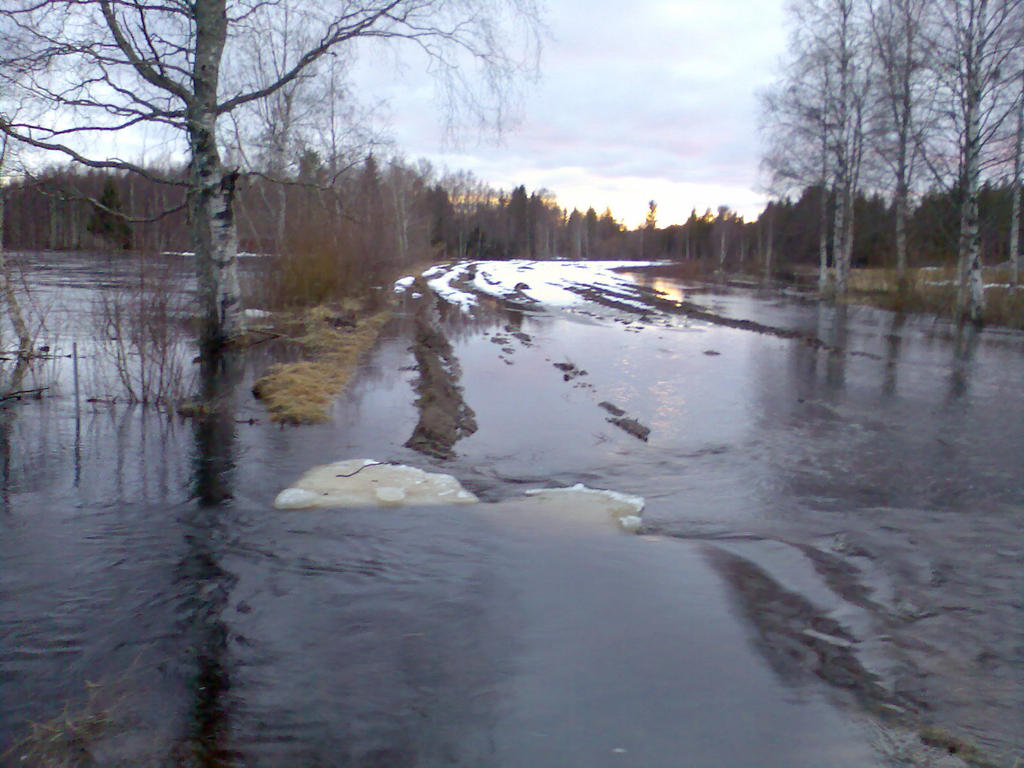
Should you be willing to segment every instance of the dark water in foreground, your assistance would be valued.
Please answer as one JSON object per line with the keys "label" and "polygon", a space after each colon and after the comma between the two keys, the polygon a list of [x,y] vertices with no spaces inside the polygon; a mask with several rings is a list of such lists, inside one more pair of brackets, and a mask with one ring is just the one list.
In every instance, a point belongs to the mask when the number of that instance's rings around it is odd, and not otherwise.
{"label": "dark water in foreground", "polygon": [[[931,723],[974,743],[999,764],[1024,754],[1022,555],[1024,423],[1024,335],[995,330],[965,335],[942,323],[852,307],[845,312],[753,291],[687,290],[686,298],[719,313],[815,334],[831,348],[657,314],[525,314],[496,307],[471,320],[449,311],[445,327],[459,359],[465,396],[480,429],[457,444],[454,461],[436,462],[402,447],[417,423],[407,323],[400,319],[366,364],[328,425],[294,430],[270,426],[247,390],[269,359],[257,355],[219,382],[234,405],[219,417],[189,423],[137,406],[84,403],[77,425],[68,360],[48,361],[34,381],[56,383],[43,399],[14,403],[0,412],[0,751],[59,716],[73,725],[55,740],[85,765],[462,766],[897,765],[917,741],[905,734]],[[578,483],[643,495],[647,500],[642,536],[621,535],[604,520],[557,520],[508,505],[428,509],[275,511],[274,495],[314,464],[362,456],[448,471],[490,502],[516,498],[527,487]],[[114,387],[79,315],[117,280],[118,266],[78,259],[27,273],[50,320],[42,336],[60,354],[76,339],[83,351],[83,396],[107,396]],[[607,422],[606,400],[652,429],[646,443]],[[5,753],[2,765],[32,765],[23,748]],[[568,382],[554,364],[563,361],[588,372]],[[670,294],[685,287],[664,279],[655,286]]]}

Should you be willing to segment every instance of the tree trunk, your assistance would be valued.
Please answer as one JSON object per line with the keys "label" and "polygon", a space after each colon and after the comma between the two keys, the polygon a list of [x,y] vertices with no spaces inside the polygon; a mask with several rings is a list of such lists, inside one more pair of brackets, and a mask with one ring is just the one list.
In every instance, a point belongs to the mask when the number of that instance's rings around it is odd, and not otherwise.
{"label": "tree trunk", "polygon": [[1022,71],[1021,80],[1022,87],[1018,99],[1017,130],[1014,157],[1014,174],[1011,186],[1012,197],[1010,235],[1009,258],[1011,269],[1011,282],[1015,285],[1020,285],[1020,277],[1021,263],[1024,257],[1021,250],[1020,243],[1021,202],[1022,188],[1022,168],[1024,148],[1024,71]]}
{"label": "tree trunk", "polygon": [[896,240],[898,289],[901,294],[907,292],[907,226],[908,193],[906,181],[902,178],[898,181],[895,205],[895,234]]}
{"label": "tree trunk", "polygon": [[846,286],[845,271],[845,244],[847,207],[846,203],[847,193],[844,185],[837,185],[835,189],[835,202],[833,230],[833,274],[834,278],[833,293],[837,296],[845,295]]}
{"label": "tree trunk", "polygon": [[288,211],[287,187],[280,178],[277,185],[276,234],[275,232],[276,246],[276,251],[278,256],[283,256],[286,248],[286,234]]}
{"label": "tree trunk", "polygon": [[51,195],[49,198],[49,227],[48,250],[55,251],[58,247],[58,235],[57,230],[58,216],[56,208],[56,198],[51,191]]}
{"label": "tree trunk", "polygon": [[773,224],[774,214],[770,210],[767,217],[767,229],[764,256],[764,279],[769,282],[772,278],[773,266],[773,255],[774,239]]}
{"label": "tree trunk", "polygon": [[225,0],[198,0],[194,5],[196,49],[193,77],[195,95],[188,114],[188,131],[190,150],[189,177],[189,210],[196,263],[201,321],[200,347],[203,357],[214,356],[227,340],[240,331],[240,301],[237,268],[237,235],[233,204],[237,172],[225,172],[218,151],[216,133],[216,109],[219,72],[226,36],[227,25]]}
{"label": "tree trunk", "polygon": [[962,147],[961,213],[958,264],[959,280],[957,302],[957,312],[961,318],[977,322],[982,319],[984,307],[984,289],[982,276],[979,219],[979,189],[981,144],[980,129],[981,84],[978,69],[982,60],[979,40],[983,38],[986,3],[982,0],[977,18],[972,18],[968,28],[964,59],[965,74],[964,133]]}
{"label": "tree trunk", "polygon": [[819,228],[819,292],[825,294],[828,289],[828,195],[827,190],[823,183],[820,189]]}
{"label": "tree trunk", "polygon": [[5,192],[0,187],[0,283],[2,283],[2,298],[6,302],[11,322],[19,341],[19,349],[22,354],[28,353],[31,346],[31,338],[14,289],[10,264],[6,258],[3,239]]}
{"label": "tree trunk", "polygon": [[848,280],[852,267],[852,259],[854,244],[854,238],[856,221],[855,214],[855,198],[852,188],[848,194],[848,210],[846,218],[846,231],[844,241],[843,267],[844,277],[843,291],[846,292]]}
{"label": "tree trunk", "polygon": [[[910,91],[910,71],[904,73],[901,109],[898,135],[897,180],[895,207],[895,241],[897,259],[898,293],[905,294],[908,288],[907,279],[907,226],[909,191],[908,177],[909,173],[908,150],[910,124],[910,117],[912,106]],[[910,55],[910,44],[908,40],[908,58]]]}

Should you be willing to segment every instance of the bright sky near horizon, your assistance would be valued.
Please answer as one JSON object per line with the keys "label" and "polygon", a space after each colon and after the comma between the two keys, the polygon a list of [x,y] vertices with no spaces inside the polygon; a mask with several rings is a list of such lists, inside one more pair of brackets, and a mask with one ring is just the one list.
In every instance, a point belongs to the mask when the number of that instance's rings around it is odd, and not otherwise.
{"label": "bright sky near horizon", "polygon": [[619,0],[548,0],[545,18],[550,33],[543,50],[540,82],[527,88],[519,120],[500,137],[463,138],[456,147],[447,140],[442,117],[434,105],[434,89],[426,82],[407,79],[383,80],[379,60],[374,72],[357,71],[357,78],[367,78],[388,102],[395,145],[408,159],[426,158],[442,169],[471,171],[479,178],[505,191],[523,183],[528,191],[549,188],[564,208],[610,207],[617,218],[632,228],[643,221],[650,199],[657,201],[659,226],[683,222],[694,207],[699,212],[725,204],[750,219],[756,217],[768,198],[760,189],[757,91],[770,83],[785,46],[783,0],[640,0],[626,5]]}

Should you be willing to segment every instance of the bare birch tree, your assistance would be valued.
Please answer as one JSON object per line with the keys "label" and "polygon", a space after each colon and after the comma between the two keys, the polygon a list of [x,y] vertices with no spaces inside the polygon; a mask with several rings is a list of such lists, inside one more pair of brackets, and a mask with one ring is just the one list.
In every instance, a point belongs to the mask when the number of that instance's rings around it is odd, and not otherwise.
{"label": "bare birch tree", "polygon": [[874,57],[878,64],[878,93],[881,104],[881,119],[873,137],[873,150],[884,162],[894,183],[895,237],[897,268],[900,290],[905,291],[907,287],[907,222],[912,187],[916,179],[923,126],[920,117],[927,99],[926,88],[929,53],[926,45],[923,27],[927,5],[926,0],[872,0],[869,4]]}
{"label": "bare birch tree", "polygon": [[19,343],[19,350],[23,356],[29,351],[31,339],[13,283],[13,271],[5,252],[4,233],[4,221],[6,194],[5,174],[9,161],[13,154],[13,140],[5,135],[0,135],[0,299],[6,304],[8,317]]}
{"label": "bare birch tree", "polygon": [[1024,41],[1021,34],[1024,5],[1021,0],[945,0],[936,5],[932,44],[937,54],[936,71],[948,108],[941,116],[948,122],[947,134],[955,137],[955,171],[944,167],[942,150],[929,152],[926,157],[937,178],[954,178],[960,201],[960,231],[958,241],[958,276],[957,311],[961,318],[980,322],[984,311],[984,296],[979,219],[979,192],[984,174],[995,165],[1005,161],[996,151],[1005,134],[1016,99],[1009,96],[1011,83],[1016,86],[1017,70],[1013,65]]}
{"label": "bare birch tree", "polygon": [[819,237],[819,288],[824,293],[828,287],[827,254],[828,220],[827,201],[832,194],[832,241],[833,275],[832,288],[837,295],[845,294],[853,247],[854,203],[860,182],[872,65],[864,20],[856,0],[793,0],[788,9],[794,30],[790,47],[791,63],[784,73],[780,87],[766,99],[768,123],[773,134],[767,162],[775,178],[814,179],[822,188],[822,216]]}
{"label": "bare birch tree", "polygon": [[1010,234],[1009,245],[1009,258],[1011,270],[1011,280],[1014,285],[1020,285],[1020,274],[1024,255],[1022,251],[1020,242],[1021,210],[1022,184],[1024,173],[1024,128],[1024,65],[1021,65],[1020,86],[1017,95],[1017,116],[1016,135],[1014,145],[1014,162],[1011,190],[1012,199],[1011,204]]}
{"label": "bare birch tree", "polygon": [[[56,151],[87,167],[147,172],[129,157],[109,157],[110,137],[126,137],[140,126],[156,127],[179,141],[188,165],[188,208],[197,268],[201,322],[200,345],[204,355],[212,356],[240,327],[237,239],[233,205],[238,169],[223,163],[218,121],[244,106],[270,98],[310,72],[321,59],[359,39],[400,40],[419,46],[446,80],[448,92],[469,101],[479,114],[497,120],[503,116],[502,101],[475,100],[468,71],[479,71],[489,93],[496,93],[535,63],[538,11],[534,0],[363,0],[335,5],[292,0],[163,0],[6,0],[0,14],[0,31],[18,32],[28,43],[16,56],[0,56],[0,78],[26,61],[41,65],[21,87],[25,93],[50,105],[47,121],[0,120],[0,131],[36,149]],[[238,85],[224,75],[260,31],[277,26],[285,12],[305,31],[306,46],[263,84]],[[521,34],[530,44],[525,48],[513,44]]]}
{"label": "bare birch tree", "polygon": [[797,19],[791,41],[791,60],[784,69],[776,86],[762,96],[762,130],[766,134],[768,147],[763,163],[770,177],[769,189],[780,195],[798,191],[807,186],[816,186],[820,191],[819,224],[819,291],[825,293],[829,283],[828,260],[829,202],[828,190],[831,178],[831,157],[829,151],[829,138],[832,126],[829,106],[833,75],[829,60],[816,44],[814,37],[807,34],[801,21]]}
{"label": "bare birch tree", "polygon": [[826,56],[834,63],[836,85],[832,95],[830,112],[832,116],[829,146],[833,169],[833,193],[835,197],[833,234],[834,288],[836,295],[845,296],[852,257],[854,229],[854,204],[859,188],[865,140],[865,124],[869,93],[872,82],[872,63],[862,20],[858,17],[854,0],[820,0],[816,7],[820,43]]}

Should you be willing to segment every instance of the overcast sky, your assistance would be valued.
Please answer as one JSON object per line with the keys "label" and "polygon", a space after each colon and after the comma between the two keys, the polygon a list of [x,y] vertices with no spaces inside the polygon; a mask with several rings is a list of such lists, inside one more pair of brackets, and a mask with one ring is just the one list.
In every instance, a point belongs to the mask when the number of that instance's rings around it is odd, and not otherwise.
{"label": "overcast sky", "polygon": [[399,149],[410,159],[425,157],[441,168],[470,171],[500,189],[525,184],[528,192],[544,187],[554,192],[563,208],[609,207],[630,228],[643,221],[649,199],[657,200],[659,225],[682,222],[694,207],[699,211],[727,204],[749,219],[756,217],[766,200],[759,188],[759,149],[756,92],[769,82],[785,46],[782,0],[635,0],[547,0],[546,19],[550,34],[543,51],[540,81],[526,93],[519,122],[511,126],[499,141],[492,134],[481,140],[465,134],[454,148],[435,107],[433,88],[405,77],[381,84],[379,62],[373,77],[389,104],[392,134]]}

